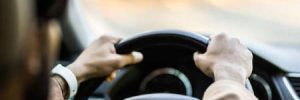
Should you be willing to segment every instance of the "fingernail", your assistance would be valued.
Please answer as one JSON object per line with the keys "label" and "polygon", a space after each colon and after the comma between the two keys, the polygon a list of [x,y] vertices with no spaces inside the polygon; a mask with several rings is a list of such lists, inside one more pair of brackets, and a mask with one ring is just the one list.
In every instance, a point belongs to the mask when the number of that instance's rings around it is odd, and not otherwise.
{"label": "fingernail", "polygon": [[130,54],[132,54],[134,58],[134,62],[137,62],[135,63],[140,62],[141,62],[143,58],[143,57],[142,53],[135,51],[134,51]]}

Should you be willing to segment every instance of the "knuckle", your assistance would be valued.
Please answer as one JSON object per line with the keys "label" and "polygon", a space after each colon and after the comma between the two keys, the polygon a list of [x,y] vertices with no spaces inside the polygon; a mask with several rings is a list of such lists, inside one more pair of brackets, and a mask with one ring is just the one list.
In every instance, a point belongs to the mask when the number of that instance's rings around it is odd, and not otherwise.
{"label": "knuckle", "polygon": [[217,34],[216,37],[217,38],[224,38],[228,37],[226,33],[219,33],[221,34]]}
{"label": "knuckle", "polygon": [[115,61],[117,67],[121,67],[122,66],[121,59],[120,58]]}
{"label": "knuckle", "polygon": [[117,43],[120,39],[121,41],[121,38],[112,36],[109,36],[109,41],[114,44],[115,43]]}
{"label": "knuckle", "polygon": [[211,39],[215,40],[219,40],[217,41],[222,40],[220,41],[224,40],[227,40],[228,38],[228,36],[224,33],[219,33],[221,34],[217,34],[211,37]]}
{"label": "knuckle", "polygon": [[120,39],[112,36],[106,35],[104,35],[100,37],[99,40],[103,42],[110,42],[114,43],[118,41]]}
{"label": "knuckle", "polygon": [[109,38],[110,37],[104,35],[100,37],[96,40],[96,41],[100,43],[104,43],[108,42]]}
{"label": "knuckle", "polygon": [[111,37],[107,35],[104,35],[99,38],[101,40],[107,40]]}
{"label": "knuckle", "polygon": [[114,66],[115,65],[117,67],[121,66],[121,57],[117,56],[114,56],[112,60],[111,60]]}
{"label": "knuckle", "polygon": [[230,42],[237,44],[240,44],[240,40],[236,38],[230,38]]}

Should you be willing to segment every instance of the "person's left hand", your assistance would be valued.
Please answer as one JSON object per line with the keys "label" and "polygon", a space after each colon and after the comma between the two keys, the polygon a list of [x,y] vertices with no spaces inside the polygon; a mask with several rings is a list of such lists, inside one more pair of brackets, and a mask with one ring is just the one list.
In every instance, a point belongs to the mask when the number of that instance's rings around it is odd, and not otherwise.
{"label": "person's left hand", "polygon": [[118,42],[120,39],[110,36],[103,36],[93,42],[88,48],[84,50],[81,54],[76,60],[76,61],[66,67],[68,68],[74,73],[77,78],[79,84],[80,83],[90,78],[101,77],[107,75],[108,75],[114,71],[126,65],[130,64],[134,64],[142,61],[143,57],[142,53],[136,52],[132,52],[131,54],[127,54],[121,55],[122,54],[117,54],[115,49],[114,44]]}

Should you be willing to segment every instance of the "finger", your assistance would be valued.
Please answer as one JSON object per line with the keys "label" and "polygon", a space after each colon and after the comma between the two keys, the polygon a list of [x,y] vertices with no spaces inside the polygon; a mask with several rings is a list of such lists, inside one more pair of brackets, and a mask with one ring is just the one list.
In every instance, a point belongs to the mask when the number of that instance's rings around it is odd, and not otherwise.
{"label": "finger", "polygon": [[229,36],[226,35],[226,33],[220,33],[218,34],[210,35],[210,38],[214,40],[225,39]]}
{"label": "finger", "polygon": [[210,48],[219,48],[224,45],[228,44],[229,40],[228,42],[229,38],[228,40],[229,37],[224,33],[219,33],[221,34],[215,34],[210,37],[210,42],[208,46],[208,50]]}
{"label": "finger", "polygon": [[203,62],[204,58],[204,54],[200,54],[199,52],[195,52],[193,56],[195,64],[197,65],[195,66],[200,66],[202,61],[203,63],[204,61]]}
{"label": "finger", "polygon": [[211,63],[207,58],[206,54],[202,54],[198,52],[195,52],[194,55],[194,62],[197,67],[201,69],[203,69],[203,67],[206,67],[210,65],[208,64],[212,64]]}
{"label": "finger", "polygon": [[209,66],[210,62],[208,62],[207,58],[206,60],[206,55],[205,54],[201,54],[197,52],[195,52],[194,55],[194,60],[196,67],[200,69],[203,73],[210,77],[213,77],[211,70],[208,66]]}
{"label": "finger", "polygon": [[134,52],[136,51],[132,52],[133,53],[129,54],[120,55],[120,63],[119,67],[122,67],[129,64],[134,64],[138,63],[142,61],[143,57],[142,53],[138,52]]}
{"label": "finger", "polygon": [[99,40],[105,42],[110,42],[114,44],[121,40],[121,38],[113,36],[105,35],[104,35],[100,37]]}

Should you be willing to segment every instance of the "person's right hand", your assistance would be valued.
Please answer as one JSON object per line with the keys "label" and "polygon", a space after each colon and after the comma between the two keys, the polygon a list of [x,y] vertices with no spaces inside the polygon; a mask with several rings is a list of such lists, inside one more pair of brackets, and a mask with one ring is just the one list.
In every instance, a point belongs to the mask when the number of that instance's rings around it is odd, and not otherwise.
{"label": "person's right hand", "polygon": [[245,84],[246,79],[249,77],[252,71],[252,61],[253,57],[251,52],[244,46],[242,45],[238,39],[229,37],[225,34],[220,34],[216,35],[210,36],[211,40],[207,48],[207,51],[203,54],[199,54],[197,51],[194,55],[194,60],[197,67],[202,70],[202,72],[209,76],[214,78],[216,80],[214,81],[223,80],[230,80],[238,82],[242,84]]}

